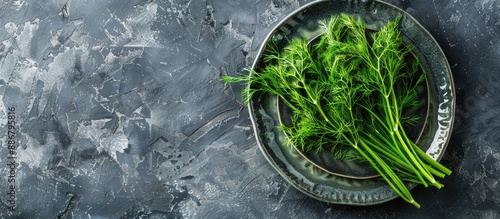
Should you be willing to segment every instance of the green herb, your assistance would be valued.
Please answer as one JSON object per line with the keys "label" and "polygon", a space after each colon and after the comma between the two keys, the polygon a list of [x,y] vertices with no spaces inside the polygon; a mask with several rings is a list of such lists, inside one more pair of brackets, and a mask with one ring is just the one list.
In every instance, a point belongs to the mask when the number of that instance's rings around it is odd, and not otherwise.
{"label": "green herb", "polygon": [[282,125],[281,129],[286,133],[289,145],[293,145],[305,151],[314,150],[318,152],[329,149],[337,159],[356,156],[347,152],[353,148],[358,154],[357,159],[368,162],[393,189],[404,200],[418,207],[421,207],[413,198],[404,182],[410,182],[440,188],[444,186],[434,178],[451,174],[450,170],[435,161],[424,152],[407,136],[405,129],[411,127],[417,123],[419,116],[404,114],[405,110],[410,109],[420,103],[416,89],[425,82],[425,74],[419,67],[419,61],[411,55],[412,47],[404,44],[398,28],[401,16],[392,21],[375,33],[368,33],[363,22],[356,20],[348,15],[342,14],[321,23],[324,33],[316,44],[296,39],[290,40],[289,45],[280,50],[275,44],[268,44],[263,60],[263,67],[249,75],[242,75],[238,77],[222,77],[225,82],[247,82],[245,102],[257,94],[267,93],[279,96],[293,111],[294,115],[291,119],[293,125],[289,127]]}

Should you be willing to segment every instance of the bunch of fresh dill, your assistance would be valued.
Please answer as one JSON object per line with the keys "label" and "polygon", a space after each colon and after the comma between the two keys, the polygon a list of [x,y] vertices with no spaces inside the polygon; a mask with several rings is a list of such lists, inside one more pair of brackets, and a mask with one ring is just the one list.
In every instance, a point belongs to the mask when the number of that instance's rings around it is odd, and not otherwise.
{"label": "bunch of fresh dill", "polygon": [[420,71],[418,58],[410,59],[412,47],[404,44],[398,28],[401,16],[389,22],[376,33],[367,33],[364,23],[345,14],[341,14],[321,23],[324,33],[316,44],[311,45],[308,41],[295,39],[290,41],[289,45],[280,50],[275,44],[269,44],[263,57],[264,67],[250,74],[236,77],[223,77],[224,82],[247,82],[244,101],[248,101],[253,95],[265,93],[277,95],[293,110],[292,126],[281,126],[288,138],[288,143],[305,151],[314,150],[318,151],[331,150],[333,155],[338,159],[348,156],[349,149],[355,149],[361,161],[368,162],[393,189],[404,200],[418,207],[421,207],[413,198],[404,182],[409,182],[441,188],[442,184],[435,180],[435,176],[442,178],[452,172],[434,160],[422,151],[407,135],[404,128],[413,126],[419,119],[417,115],[404,115],[404,110],[418,104],[419,98],[415,89],[426,80],[425,73]]}

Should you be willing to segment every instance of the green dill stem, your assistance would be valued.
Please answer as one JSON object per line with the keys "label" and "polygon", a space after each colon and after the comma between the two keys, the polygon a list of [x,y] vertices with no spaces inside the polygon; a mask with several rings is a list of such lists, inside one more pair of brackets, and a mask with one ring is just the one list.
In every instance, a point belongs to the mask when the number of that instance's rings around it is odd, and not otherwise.
{"label": "green dill stem", "polygon": [[[418,208],[421,206],[416,202],[414,200],[411,194],[408,189],[397,175],[393,171],[392,169],[388,167],[384,161],[374,152],[370,148],[362,139],[359,139],[359,143],[363,148],[362,150],[357,143],[353,142],[347,137],[345,137],[347,141],[349,141],[351,146],[372,165],[372,166],[382,177],[396,193],[406,201],[413,204]],[[367,155],[364,150],[365,150],[369,153]]]}
{"label": "green dill stem", "polygon": [[368,135],[367,138],[371,141],[366,141],[366,145],[367,144],[372,147],[372,148],[388,158],[387,160],[389,160],[404,168],[409,170],[413,169],[408,163],[402,160],[400,154],[395,154],[390,152],[392,151],[384,148],[381,148],[380,145],[386,144],[388,143],[382,143],[372,135]]}
{"label": "green dill stem", "polygon": [[[393,189],[396,193],[406,201],[412,204],[418,208],[420,208],[420,206],[413,198],[411,194],[406,186],[401,180],[393,171],[392,169],[388,167],[386,163],[373,151],[371,149],[361,138],[359,142],[362,147],[375,159],[377,163],[373,162],[371,158],[362,150],[356,145],[353,145],[356,150],[372,164],[372,165],[380,174]],[[383,171],[379,169],[379,165],[383,170]]]}
{"label": "green dill stem", "polygon": [[[452,171],[435,160],[433,159],[428,155],[424,152],[414,143],[410,141],[405,132],[404,134],[403,132],[404,138],[407,138],[411,145],[419,156],[422,158],[432,166],[437,168],[438,170],[447,175],[449,175],[453,172]],[[442,176],[441,178],[443,178]]]}
{"label": "green dill stem", "polygon": [[[374,132],[379,133],[375,135],[380,137],[377,138],[373,135],[369,134],[365,137],[371,141],[366,142],[373,147],[372,148],[378,151],[378,153],[382,154],[388,158],[387,160],[391,161],[402,167],[406,169],[415,171],[414,167],[407,164],[407,162],[401,160],[401,155],[391,153],[392,150],[383,149],[378,146],[381,145],[388,145],[393,144],[385,140],[382,144],[379,139],[385,139],[375,128]],[[381,125],[382,127],[387,128],[379,117],[371,111],[366,108],[369,114],[373,116],[379,124],[372,124],[375,126]],[[431,167],[427,167],[427,165],[423,164],[426,168],[428,170],[438,177],[443,178],[444,174],[436,170]],[[408,138],[405,132],[403,131],[404,138],[414,147],[417,152],[423,153],[421,149],[417,146],[410,140]],[[417,181],[413,180],[411,181],[415,183],[422,184],[423,180],[420,176],[419,178],[422,180]],[[432,159],[428,159],[428,160],[438,164],[439,166],[443,166]],[[430,158],[424,152],[424,158]],[[419,174],[421,172],[415,172]]]}
{"label": "green dill stem", "polygon": [[[415,164],[420,171],[425,175],[430,182],[434,184],[436,182],[432,175],[429,175],[428,171],[420,165],[422,163],[418,157],[419,156],[415,156],[415,152],[414,154],[409,147],[406,143],[408,139],[407,137],[403,139],[401,132],[406,133],[403,131],[399,131],[403,129],[402,128],[399,118],[394,124],[394,130],[396,134],[397,137],[401,143],[404,149],[408,154],[410,158]],[[400,116],[395,112],[399,112],[398,107],[397,100],[395,94],[394,89],[391,85],[391,92],[388,94],[392,96],[392,97],[394,109],[394,112],[389,112],[389,114]],[[387,96],[386,99],[388,99]]]}
{"label": "green dill stem", "polygon": [[[414,170],[416,175],[421,178],[420,173],[426,178],[434,185],[436,182],[434,178],[428,174],[428,171],[422,167],[415,157],[411,152],[406,144],[399,131],[399,119],[394,118],[397,114],[393,112],[398,112],[397,103],[395,99],[395,93],[392,86],[393,82],[393,77],[389,77],[389,85],[387,85],[382,74],[382,68],[381,59],[385,54],[388,51],[389,47],[385,47],[380,54],[377,54],[377,58],[376,67],[372,65],[372,68],[377,72],[378,80],[381,86],[381,90],[380,91],[384,101],[383,109],[386,115],[386,119],[391,125],[392,130],[389,130],[392,140],[395,145],[401,145],[406,154],[411,161],[416,167],[417,169]],[[427,187],[427,183],[422,179],[421,180],[423,185]],[[388,69],[388,73],[393,73]],[[394,102],[390,102],[392,98]],[[399,147],[395,147],[399,150]],[[389,90],[386,89],[389,87]]]}
{"label": "green dill stem", "polygon": [[[386,120],[388,120],[388,124],[392,124],[388,131],[396,150],[401,154],[403,153],[398,145],[402,145],[404,150],[408,153],[408,149],[404,147],[404,144],[397,139],[395,132],[397,132],[397,125],[396,120],[393,116],[391,109],[391,105],[389,99],[389,97],[392,92],[392,85],[390,91],[387,91],[384,79],[381,72],[380,59],[381,58],[377,58],[377,66],[375,70],[379,78],[379,82],[382,86],[380,92],[383,97],[382,101],[383,99],[384,104],[382,105]],[[421,181],[424,186],[427,187],[427,184],[420,174],[424,174],[412,166],[412,168],[415,174]],[[416,160],[411,158],[411,154],[408,154],[412,161]],[[406,160],[406,156],[401,156]]]}
{"label": "green dill stem", "polygon": [[[398,154],[391,153],[392,150],[388,150],[384,148],[380,148],[379,145],[390,144],[392,144],[387,142],[383,143],[382,143],[372,135],[368,135],[367,138],[371,141],[366,141],[368,145],[373,146],[371,147],[383,156],[387,158],[383,160],[391,161],[389,162],[393,165],[395,165],[393,169],[406,169],[406,170],[414,172],[414,167],[410,166],[406,161],[401,160],[401,156],[402,155]],[[445,174],[437,170],[436,170],[430,166],[428,166],[424,163],[423,165],[433,174],[441,178],[444,178]],[[418,184],[422,184],[422,180],[424,179],[420,178],[421,180],[415,181],[411,181]]]}
{"label": "green dill stem", "polygon": [[[394,135],[395,135],[406,154],[423,176],[427,178],[433,185],[436,184],[436,180],[430,175],[426,169],[424,169],[420,163],[408,147],[405,142],[400,133],[398,128],[399,124],[398,123],[400,122],[395,122],[393,128],[394,126],[394,129],[391,133],[391,135],[394,139]],[[389,114],[392,120],[392,114],[391,116],[389,111],[388,115]],[[427,186],[426,182],[424,185]]]}
{"label": "green dill stem", "polygon": [[312,102],[316,107],[317,109],[325,120],[326,122],[331,124],[330,121],[324,112],[322,108],[319,104],[319,103],[316,99],[316,97],[313,97],[310,92],[308,86],[305,82],[305,78],[300,78],[300,80],[299,80],[302,84],[309,98],[310,99],[314,102]]}
{"label": "green dill stem", "polygon": [[411,165],[410,164],[404,155],[402,155],[401,151],[397,150],[396,151],[392,150],[389,150],[385,148],[381,148],[380,145],[390,145],[394,143],[381,143],[373,136],[370,135],[366,138],[371,140],[369,144],[373,147],[374,151],[375,150],[382,155],[383,155],[390,159],[385,159],[392,164],[394,169],[400,169],[402,168],[414,173],[414,177],[418,177],[419,181],[418,182],[426,187],[428,186],[426,182],[420,174],[420,172],[416,171],[415,167]]}
{"label": "green dill stem", "polygon": [[439,188],[441,188],[440,184],[436,181],[434,177],[430,174],[428,170],[421,165],[423,161],[420,161],[419,156],[415,156],[415,152],[412,152],[413,148],[414,147],[410,148],[406,143],[407,137],[406,139],[402,136],[399,128],[400,124],[401,123],[397,122],[394,125],[394,131],[401,144],[401,145],[407,154],[407,155],[414,164],[429,181],[432,184]]}
{"label": "green dill stem", "polygon": [[[433,159],[428,155],[424,152],[414,143],[410,140],[409,139],[405,132],[403,132],[403,137],[409,142],[411,146],[418,155],[431,165],[431,166],[436,168],[444,174],[449,175],[453,172],[452,171]],[[431,168],[430,170],[435,170]]]}

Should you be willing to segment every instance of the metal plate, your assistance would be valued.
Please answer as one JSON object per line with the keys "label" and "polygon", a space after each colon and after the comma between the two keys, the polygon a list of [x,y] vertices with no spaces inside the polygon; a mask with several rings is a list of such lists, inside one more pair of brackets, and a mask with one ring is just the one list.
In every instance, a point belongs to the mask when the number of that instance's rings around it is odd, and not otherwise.
{"label": "metal plate", "polygon": [[[405,42],[415,46],[414,54],[420,59],[422,68],[427,72],[428,100],[428,116],[419,140],[419,146],[425,150],[433,159],[439,160],[446,148],[451,134],[453,124],[455,108],[455,97],[451,70],[445,56],[436,41],[417,21],[404,11],[390,4],[378,1],[343,1],[327,0],[310,3],[298,9],[282,20],[264,40],[252,68],[257,70],[261,64],[260,59],[264,53],[267,42],[273,40],[280,46],[286,46],[289,39],[298,38],[309,40],[321,33],[318,21],[327,19],[334,15],[345,13],[362,20],[368,28],[376,30],[383,26],[390,20],[394,20],[399,14],[403,15],[400,27]],[[278,129],[279,123],[279,111],[276,97],[269,95],[255,95],[249,102],[249,109],[258,144],[265,157],[269,162],[283,178],[300,191],[316,199],[330,203],[354,205],[370,205],[382,203],[396,198],[397,194],[382,180],[377,178],[369,179],[356,179],[332,174],[314,165],[298,153],[294,148],[284,146],[286,136]],[[408,184],[408,187],[412,188],[416,185]]]}

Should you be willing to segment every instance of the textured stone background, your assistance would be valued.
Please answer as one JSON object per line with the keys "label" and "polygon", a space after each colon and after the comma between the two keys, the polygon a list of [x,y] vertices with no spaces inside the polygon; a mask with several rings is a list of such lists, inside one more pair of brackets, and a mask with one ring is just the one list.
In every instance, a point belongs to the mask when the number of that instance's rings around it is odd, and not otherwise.
{"label": "textured stone background", "polygon": [[[247,110],[240,100],[241,86],[224,87],[219,80],[221,75],[236,75],[251,63],[263,39],[278,21],[310,0],[129,0],[4,0],[0,5],[0,136],[3,145],[0,151],[0,217],[41,218],[344,218],[500,218],[500,124],[498,120],[500,107],[500,2],[493,0],[392,0],[388,1],[411,13],[437,40],[445,52],[452,68],[457,90],[457,118],[453,136],[443,161],[455,173],[443,181],[446,187],[440,190],[417,188],[413,192],[423,207],[418,210],[400,200],[370,207],[355,207],[325,204],[307,197],[288,185],[269,165],[258,149]],[[18,150],[16,184],[17,211],[8,211],[7,192],[9,188],[7,162],[7,111],[10,106],[16,106]]]}

